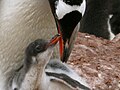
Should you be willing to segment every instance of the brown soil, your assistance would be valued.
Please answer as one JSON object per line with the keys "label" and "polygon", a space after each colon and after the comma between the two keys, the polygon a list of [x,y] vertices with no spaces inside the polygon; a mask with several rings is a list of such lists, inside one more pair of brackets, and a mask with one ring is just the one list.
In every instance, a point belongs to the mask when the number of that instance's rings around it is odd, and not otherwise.
{"label": "brown soil", "polygon": [[75,43],[74,48],[72,52],[69,60],[68,63],[78,74],[86,78],[88,82],[92,89],[93,90],[120,90],[120,35],[119,35],[114,39],[111,41],[100,38],[98,38],[92,35],[80,33],[78,33],[78,36]]}

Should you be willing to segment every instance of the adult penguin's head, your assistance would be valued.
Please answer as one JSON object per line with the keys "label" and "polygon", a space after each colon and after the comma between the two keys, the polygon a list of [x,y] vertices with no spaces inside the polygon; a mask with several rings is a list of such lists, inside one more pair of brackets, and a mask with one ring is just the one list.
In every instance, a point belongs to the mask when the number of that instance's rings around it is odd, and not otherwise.
{"label": "adult penguin's head", "polygon": [[69,56],[71,52],[75,38],[77,33],[79,29],[79,24],[78,24],[80,21],[85,12],[86,6],[86,1],[84,0],[49,0],[52,12],[54,16],[56,23],[58,32],[61,36],[61,38],[59,42],[60,50],[60,55],[61,59],[63,62],[67,62]]}

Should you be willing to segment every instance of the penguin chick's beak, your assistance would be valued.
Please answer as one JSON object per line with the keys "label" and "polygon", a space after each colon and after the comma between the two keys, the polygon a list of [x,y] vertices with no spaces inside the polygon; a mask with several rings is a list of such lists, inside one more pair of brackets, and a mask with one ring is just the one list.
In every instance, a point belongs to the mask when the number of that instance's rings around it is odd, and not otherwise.
{"label": "penguin chick's beak", "polygon": [[61,38],[60,34],[57,34],[53,37],[52,38],[49,42],[47,46],[47,48],[50,47],[54,47],[60,39]]}

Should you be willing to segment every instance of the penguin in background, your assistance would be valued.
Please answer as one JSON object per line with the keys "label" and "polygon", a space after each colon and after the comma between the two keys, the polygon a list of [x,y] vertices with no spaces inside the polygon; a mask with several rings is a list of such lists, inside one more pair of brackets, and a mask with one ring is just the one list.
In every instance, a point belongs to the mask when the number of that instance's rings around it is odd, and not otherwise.
{"label": "penguin in background", "polygon": [[120,33],[120,0],[114,0],[116,1],[112,0],[111,3],[111,7],[112,7],[109,11],[111,17],[110,20],[111,31],[115,34],[113,35],[116,35]]}
{"label": "penguin in background", "polygon": [[109,33],[107,29],[108,28],[107,26],[108,16],[109,14],[107,10],[108,6],[108,0],[104,1],[106,0],[98,0],[97,2],[94,0],[87,0],[87,6],[86,13],[81,23],[80,32],[82,32],[92,34],[98,37],[102,37],[106,39],[109,39]]}
{"label": "penguin in background", "polygon": [[120,33],[120,30],[118,29],[119,27],[119,18],[118,18],[120,14],[120,0],[98,0],[96,3],[96,0],[87,0],[87,5],[86,12],[84,16],[81,21],[81,26],[79,31],[85,33],[93,34],[94,35],[98,37],[103,37],[101,38],[112,40],[115,36],[116,34]]}
{"label": "penguin in background", "polygon": [[114,16],[114,13],[110,20],[111,29],[114,34],[116,35],[120,33],[120,14],[118,15],[115,14]]}

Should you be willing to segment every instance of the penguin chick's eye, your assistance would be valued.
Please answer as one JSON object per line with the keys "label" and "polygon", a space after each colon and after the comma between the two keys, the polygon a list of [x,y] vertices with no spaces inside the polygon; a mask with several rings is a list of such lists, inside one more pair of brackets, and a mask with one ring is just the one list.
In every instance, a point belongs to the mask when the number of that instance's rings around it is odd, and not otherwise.
{"label": "penguin chick's eye", "polygon": [[37,52],[40,52],[42,48],[38,45],[35,47],[35,51]]}

